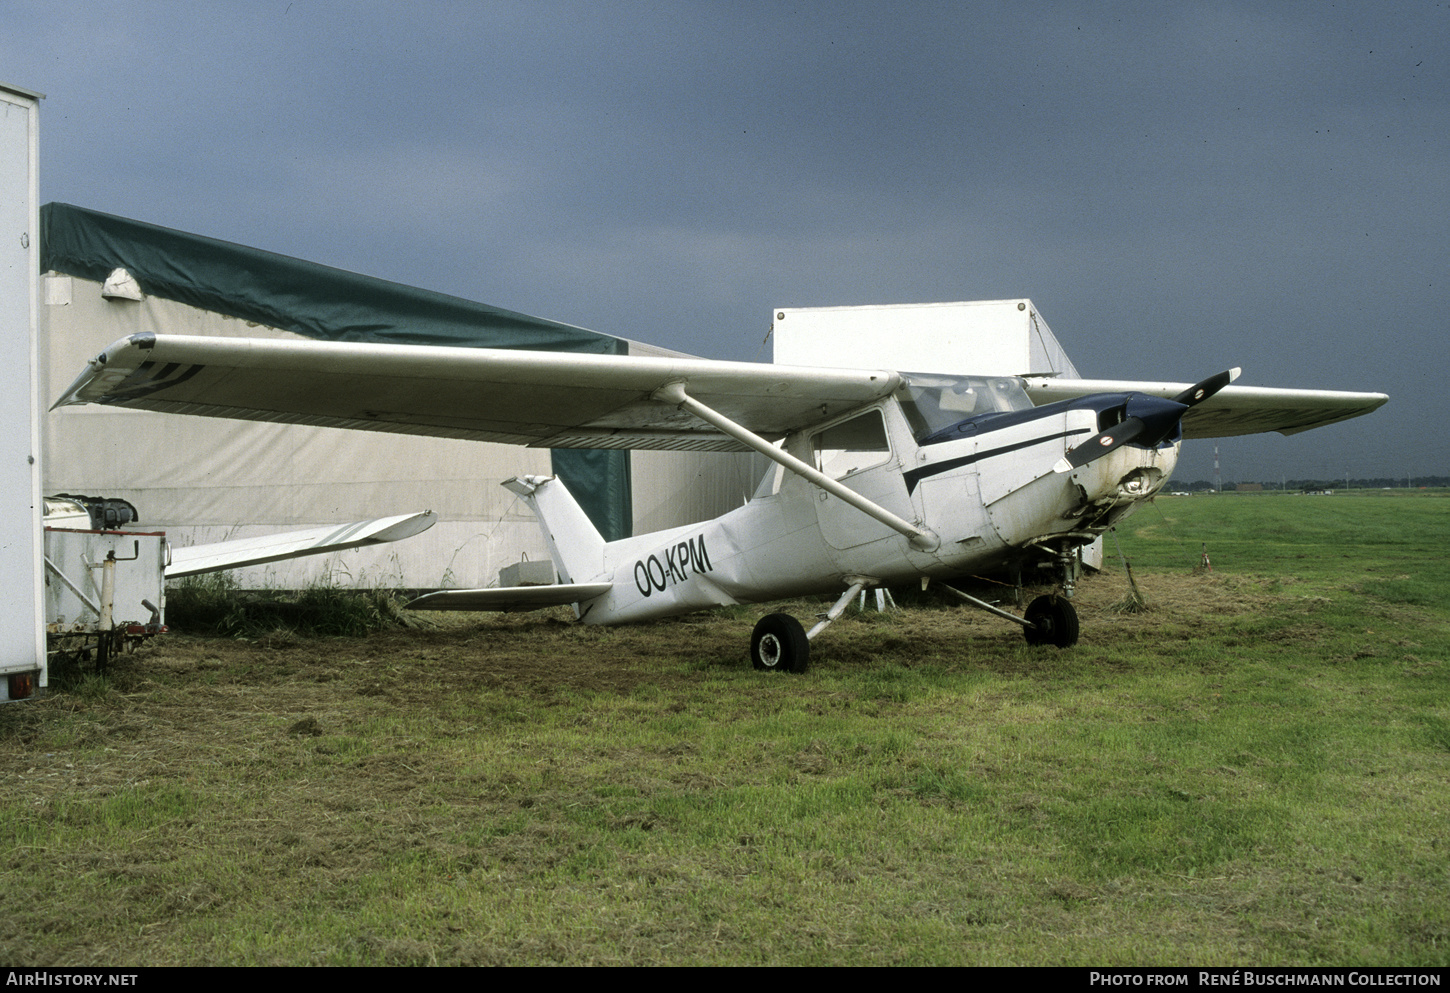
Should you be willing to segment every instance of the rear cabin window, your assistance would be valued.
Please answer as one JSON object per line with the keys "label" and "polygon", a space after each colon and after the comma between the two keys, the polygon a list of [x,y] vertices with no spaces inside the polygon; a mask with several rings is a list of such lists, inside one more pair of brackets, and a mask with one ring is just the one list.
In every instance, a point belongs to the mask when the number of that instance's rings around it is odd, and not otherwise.
{"label": "rear cabin window", "polygon": [[873,410],[826,429],[813,436],[813,449],[816,467],[830,478],[839,479],[858,471],[881,464],[889,459],[890,451],[881,410]]}

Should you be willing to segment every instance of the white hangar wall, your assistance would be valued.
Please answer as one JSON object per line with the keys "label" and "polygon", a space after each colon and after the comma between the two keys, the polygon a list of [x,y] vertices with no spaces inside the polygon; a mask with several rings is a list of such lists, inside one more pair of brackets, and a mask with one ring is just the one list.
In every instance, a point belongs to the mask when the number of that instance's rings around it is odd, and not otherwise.
{"label": "white hangar wall", "polygon": [[633,510],[636,535],[714,518],[740,506],[754,493],[771,462],[756,453],[735,453],[636,451],[632,453]]}

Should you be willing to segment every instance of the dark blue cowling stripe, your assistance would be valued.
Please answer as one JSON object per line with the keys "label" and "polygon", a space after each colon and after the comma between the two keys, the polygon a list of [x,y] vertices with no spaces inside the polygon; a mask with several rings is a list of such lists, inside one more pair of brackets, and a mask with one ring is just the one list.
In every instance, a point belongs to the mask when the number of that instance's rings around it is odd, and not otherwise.
{"label": "dark blue cowling stripe", "polygon": [[989,458],[1030,447],[1050,441],[1067,438],[1078,435],[1092,433],[1091,429],[1081,428],[1038,437],[1021,442],[942,461],[916,469],[905,471],[904,476],[909,494],[913,492],[920,480]]}

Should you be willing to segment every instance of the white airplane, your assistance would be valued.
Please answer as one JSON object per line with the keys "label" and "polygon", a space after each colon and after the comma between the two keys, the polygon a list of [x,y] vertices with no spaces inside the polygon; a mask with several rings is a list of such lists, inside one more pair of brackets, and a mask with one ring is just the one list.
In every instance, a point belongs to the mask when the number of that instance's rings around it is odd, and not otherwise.
{"label": "white airplane", "polygon": [[1163,488],[1176,462],[1181,436],[1223,436],[1272,430],[1287,434],[1369,413],[1388,400],[1384,394],[1231,387],[1237,369],[1193,385],[996,377],[953,377],[892,371],[808,368],[683,358],[629,357],[464,348],[134,334],[111,345],[93,361],[55,405],[95,402],[158,411],[505,442],[536,447],[756,451],[776,463],[747,504],[714,520],[611,542],[605,542],[558,478],[525,476],[504,483],[537,513],[558,572],[559,585],[436,592],[409,604],[418,609],[517,610],[572,603],[584,624],[636,622],[710,607],[840,591],[841,597],[809,632],[789,614],[769,614],[755,626],[750,652],[756,669],[804,671],[811,641],[866,587],[937,580],[1047,556],[1061,568],[1063,594],[1037,597],[1022,618],[954,590],[961,598],[1021,625],[1029,643],[1068,647],[1078,639],[1078,618],[1072,604],[1072,553]]}

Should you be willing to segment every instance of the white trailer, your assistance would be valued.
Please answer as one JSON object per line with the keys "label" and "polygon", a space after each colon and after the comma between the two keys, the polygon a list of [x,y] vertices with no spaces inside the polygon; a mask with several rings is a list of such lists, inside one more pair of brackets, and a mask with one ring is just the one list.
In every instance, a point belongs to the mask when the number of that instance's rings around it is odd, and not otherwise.
{"label": "white trailer", "polygon": [[43,693],[48,684],[42,602],[41,495],[41,449],[37,333],[39,272],[38,155],[39,94],[0,83],[0,227],[0,337],[11,370],[0,396],[0,484],[0,618],[0,701],[28,698]]}

